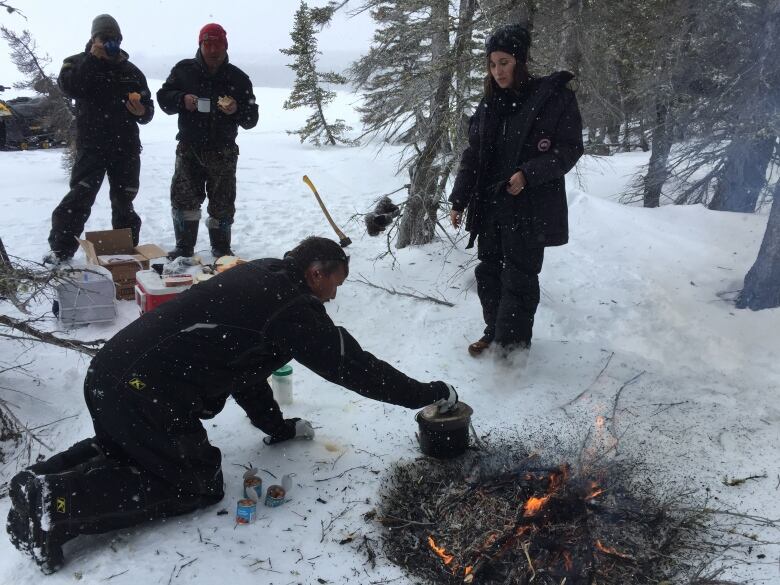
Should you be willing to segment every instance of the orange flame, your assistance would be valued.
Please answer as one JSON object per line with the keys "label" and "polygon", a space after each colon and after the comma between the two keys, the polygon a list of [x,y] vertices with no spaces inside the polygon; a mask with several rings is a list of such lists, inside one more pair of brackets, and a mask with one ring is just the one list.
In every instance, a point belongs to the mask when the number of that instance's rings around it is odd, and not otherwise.
{"label": "orange flame", "polygon": [[464,576],[467,577],[472,574],[473,568],[472,566],[467,566],[464,571]]}
{"label": "orange flame", "polygon": [[534,515],[538,513],[551,497],[548,495],[540,498],[536,497],[531,497],[527,500],[525,504],[524,517],[529,517]]}
{"label": "orange flame", "polygon": [[607,547],[602,544],[600,540],[596,540],[596,546],[598,550],[606,554],[617,556],[617,557],[627,559],[631,559],[631,556],[620,552],[613,548]]}
{"label": "orange flame", "polygon": [[586,500],[593,499],[604,493],[605,490],[600,487],[595,481],[591,481],[590,484],[591,493],[585,497]]}
{"label": "orange flame", "polygon": [[432,536],[428,536],[428,542],[433,551],[441,558],[445,565],[449,564],[454,560],[454,556],[446,553],[446,549],[442,547],[438,547],[435,541]]}

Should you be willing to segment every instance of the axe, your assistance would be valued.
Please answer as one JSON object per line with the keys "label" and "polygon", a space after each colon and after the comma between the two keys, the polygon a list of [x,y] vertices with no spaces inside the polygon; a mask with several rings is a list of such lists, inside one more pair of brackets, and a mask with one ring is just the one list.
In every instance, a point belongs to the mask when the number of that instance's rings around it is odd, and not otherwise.
{"label": "axe", "polygon": [[351,244],[351,239],[344,234],[337,226],[330,215],[323,202],[317,190],[312,182],[307,175],[303,175],[303,180],[310,188],[314,194],[326,218],[336,234],[340,239],[340,247],[346,247]]}

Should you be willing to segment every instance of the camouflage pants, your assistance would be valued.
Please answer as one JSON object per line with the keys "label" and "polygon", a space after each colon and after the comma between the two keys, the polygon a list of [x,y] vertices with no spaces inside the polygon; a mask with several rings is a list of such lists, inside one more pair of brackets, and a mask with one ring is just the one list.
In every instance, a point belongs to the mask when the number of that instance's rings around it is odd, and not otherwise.
{"label": "camouflage pants", "polygon": [[237,145],[214,147],[209,146],[201,147],[179,143],[176,153],[176,165],[171,187],[171,201],[174,212],[184,212],[185,220],[200,220],[200,209],[203,202],[208,198],[207,210],[209,217],[231,225],[235,212],[236,184],[236,167],[239,150]]}

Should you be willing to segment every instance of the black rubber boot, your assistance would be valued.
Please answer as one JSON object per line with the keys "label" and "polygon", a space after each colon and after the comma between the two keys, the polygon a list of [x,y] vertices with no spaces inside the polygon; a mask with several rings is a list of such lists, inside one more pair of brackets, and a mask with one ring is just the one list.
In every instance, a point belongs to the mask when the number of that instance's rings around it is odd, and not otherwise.
{"label": "black rubber boot", "polygon": [[60,498],[53,500],[45,496],[48,491],[48,486],[44,486],[45,476],[39,476],[29,470],[25,470],[14,477],[10,483],[9,493],[13,507],[9,513],[6,527],[12,544],[20,551],[30,556],[45,574],[51,574],[60,568],[64,562],[62,545],[72,537],[54,523],[53,517]]}
{"label": "black rubber boot", "polygon": [[52,250],[43,257],[42,262],[45,266],[48,266],[54,268],[58,268],[64,264],[68,264],[72,259],[73,254],[69,255],[63,252]]}
{"label": "black rubber boot", "polygon": [[209,235],[212,255],[215,259],[224,256],[230,256],[234,255],[231,249],[231,224],[224,220],[217,220],[210,217],[207,223],[209,230]]}
{"label": "black rubber boot", "polygon": [[176,247],[167,254],[168,259],[171,260],[181,256],[190,257],[194,255],[194,250],[197,240],[199,221],[174,221],[174,228],[176,240]]}

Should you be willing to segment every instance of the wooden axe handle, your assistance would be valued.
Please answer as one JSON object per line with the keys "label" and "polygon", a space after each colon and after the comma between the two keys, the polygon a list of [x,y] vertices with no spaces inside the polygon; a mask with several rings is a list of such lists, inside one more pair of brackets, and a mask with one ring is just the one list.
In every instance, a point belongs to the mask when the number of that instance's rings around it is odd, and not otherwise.
{"label": "wooden axe handle", "polygon": [[342,240],[348,240],[347,236],[339,229],[330,215],[323,202],[316,188],[307,175],[303,175],[303,180],[310,188],[314,194],[326,218],[337,235]]}

